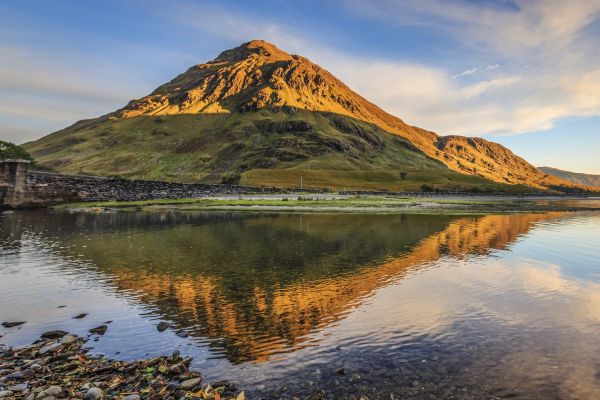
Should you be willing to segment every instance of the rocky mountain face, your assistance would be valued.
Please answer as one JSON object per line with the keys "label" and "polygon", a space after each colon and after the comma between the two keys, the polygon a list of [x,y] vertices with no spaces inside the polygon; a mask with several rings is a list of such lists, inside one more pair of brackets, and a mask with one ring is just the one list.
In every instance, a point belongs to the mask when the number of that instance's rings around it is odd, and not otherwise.
{"label": "rocky mountain face", "polygon": [[600,175],[579,173],[572,172],[550,167],[538,167],[543,172],[571,182],[578,185],[590,186],[591,187],[600,188]]}
{"label": "rocky mountain face", "polygon": [[[367,149],[372,160],[367,162],[369,169],[386,169],[427,168],[435,170],[438,164],[457,172],[504,184],[518,184],[538,188],[554,188],[573,184],[539,170],[501,145],[478,138],[455,136],[440,136],[433,132],[411,126],[361,97],[327,71],[302,56],[288,54],[267,42],[256,40],[223,52],[211,62],[194,66],[145,97],[133,100],[121,109],[94,120],[81,122],[26,146],[34,155],[58,170],[84,166],[94,172],[93,166],[82,159],[76,161],[69,155],[74,149],[65,145],[70,142],[74,145],[90,140],[82,132],[88,131],[95,136],[111,136],[116,127],[130,126],[120,121],[151,117],[164,122],[168,117],[196,115],[232,117],[238,115],[237,128],[222,126],[225,135],[242,130],[249,136],[258,134],[259,139],[251,143],[236,136],[229,140],[240,144],[237,149],[230,149],[230,156],[240,156],[241,151],[253,163],[258,156],[274,160],[257,166],[264,168],[301,168],[293,163],[301,159],[305,163],[310,158],[320,158],[318,167],[322,169],[338,169],[359,168],[366,163],[360,159],[361,148]],[[308,146],[316,149],[311,153],[302,153],[300,158],[289,156],[280,157],[267,150],[257,151],[256,146],[266,146],[264,141],[260,142],[260,132],[266,126],[273,128],[273,113],[280,112],[296,116],[284,123],[283,131],[287,134],[285,142],[267,135],[270,141],[278,140],[276,145],[286,147],[285,152],[299,154],[298,149]],[[401,138],[405,150],[423,154],[423,162],[404,165],[401,159],[394,168],[393,156],[387,157],[384,166],[373,159],[389,150],[388,137],[381,137],[381,131]],[[335,152],[338,159],[346,151],[359,157],[330,167],[324,161],[325,153]],[[319,128],[319,122],[307,122],[306,112],[320,114],[329,120],[323,124],[334,126],[335,133]],[[86,149],[90,160],[102,152],[107,154],[117,149],[124,139],[122,135],[115,138],[115,143],[107,148],[96,147],[96,152]],[[197,141],[195,150],[202,151],[201,138],[212,127],[199,124],[196,128],[178,126],[177,129],[196,129]],[[154,127],[145,134],[159,136],[165,134],[163,141],[168,150],[174,132],[155,133],[161,130]],[[234,163],[226,167],[220,163],[217,171],[230,171]],[[235,166],[241,172],[250,169],[248,163]],[[253,119],[252,127],[239,128],[240,120],[243,124]],[[331,143],[333,135],[338,142],[330,146],[322,143]],[[198,167],[205,170],[211,169],[210,163]],[[252,157],[247,154],[253,146]],[[106,173],[101,167],[94,170]],[[420,157],[413,154],[410,158]],[[226,140],[221,136],[217,140]]]}

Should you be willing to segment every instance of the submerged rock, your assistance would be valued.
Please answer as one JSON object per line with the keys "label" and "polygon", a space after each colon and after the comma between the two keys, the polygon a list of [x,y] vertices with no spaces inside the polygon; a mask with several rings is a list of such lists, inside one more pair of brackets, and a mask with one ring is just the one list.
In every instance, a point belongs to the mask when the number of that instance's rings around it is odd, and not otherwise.
{"label": "submerged rock", "polygon": [[43,333],[41,336],[42,339],[56,339],[61,338],[67,334],[67,332],[60,330],[51,330],[53,331],[48,331]]}
{"label": "submerged rock", "polygon": [[3,321],[2,326],[6,328],[10,328],[14,327],[19,326],[26,323],[26,321],[19,321],[15,322],[4,322]]}
{"label": "submerged rock", "polygon": [[77,319],[82,319],[84,318],[89,314],[85,313],[81,313],[72,318]]}
{"label": "submerged rock", "polygon": [[169,328],[171,325],[170,323],[165,321],[160,321],[157,326],[157,330],[160,332],[162,332]]}
{"label": "submerged rock", "polygon": [[96,327],[89,330],[89,332],[93,334],[104,335],[106,332],[108,327],[106,325],[102,325],[97,327]]}

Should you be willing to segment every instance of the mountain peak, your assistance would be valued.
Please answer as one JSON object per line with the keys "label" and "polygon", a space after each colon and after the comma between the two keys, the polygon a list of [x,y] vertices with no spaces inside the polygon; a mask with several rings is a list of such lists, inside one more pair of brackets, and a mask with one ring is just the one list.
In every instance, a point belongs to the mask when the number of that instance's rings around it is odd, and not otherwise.
{"label": "mountain peak", "polygon": [[261,40],[252,40],[232,49],[227,50],[222,52],[213,62],[236,62],[250,57],[254,55],[258,55],[266,58],[270,61],[283,61],[292,59],[292,56],[271,43]]}
{"label": "mountain peak", "polygon": [[561,184],[559,179],[550,178],[502,146],[479,139],[459,137],[440,137],[436,133],[408,125],[398,118],[387,113],[352,90],[330,73],[304,57],[289,54],[271,43],[261,40],[252,40],[232,49],[222,52],[214,61],[193,66],[186,71],[143,98],[133,100],[123,108],[109,115],[114,119],[131,118],[143,115],[149,116],[191,114],[241,114],[261,110],[272,111],[286,109],[333,114],[352,118],[372,124],[385,131],[403,137],[424,154],[454,170],[472,175],[477,175],[503,183],[531,185],[541,187]]}

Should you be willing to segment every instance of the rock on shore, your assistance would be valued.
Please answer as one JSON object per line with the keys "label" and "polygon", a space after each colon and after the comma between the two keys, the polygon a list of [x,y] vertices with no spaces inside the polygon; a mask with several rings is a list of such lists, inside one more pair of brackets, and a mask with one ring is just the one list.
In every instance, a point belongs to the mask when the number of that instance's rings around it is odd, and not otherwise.
{"label": "rock on shore", "polygon": [[192,360],[188,357],[181,357],[177,351],[171,355],[133,362],[116,361],[97,356],[87,355],[87,350],[82,348],[87,340],[65,333],[53,332],[30,345],[11,349],[0,349],[0,398],[5,399],[47,400],[68,399],[100,400],[105,399],[146,400],[213,399],[227,400],[232,399],[244,399],[244,392],[240,392],[237,385],[226,381],[210,384],[204,381],[200,373],[189,369]]}

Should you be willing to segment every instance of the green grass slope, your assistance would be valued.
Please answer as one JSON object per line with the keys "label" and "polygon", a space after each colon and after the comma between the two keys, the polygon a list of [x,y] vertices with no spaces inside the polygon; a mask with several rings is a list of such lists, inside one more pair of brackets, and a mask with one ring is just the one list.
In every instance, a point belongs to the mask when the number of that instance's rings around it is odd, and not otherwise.
{"label": "green grass slope", "polygon": [[141,116],[123,119],[105,117],[79,122],[67,128],[24,146],[41,164],[61,172],[183,182],[228,183],[285,187],[302,187],[356,190],[419,191],[425,183],[430,188],[446,190],[468,190],[476,187],[481,190],[523,191],[524,187],[498,184],[476,176],[462,174],[450,170],[440,162],[430,158],[402,137],[390,134],[371,124],[345,116],[287,108],[274,111],[264,109],[256,112],[217,114],[185,114],[166,116]]}

